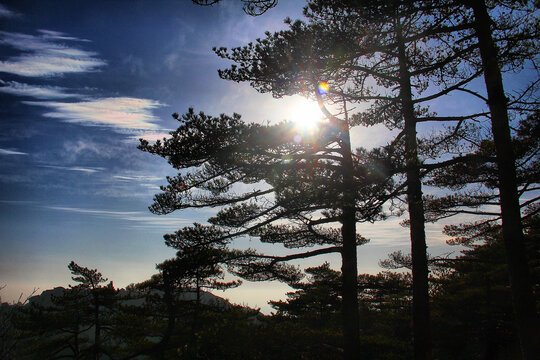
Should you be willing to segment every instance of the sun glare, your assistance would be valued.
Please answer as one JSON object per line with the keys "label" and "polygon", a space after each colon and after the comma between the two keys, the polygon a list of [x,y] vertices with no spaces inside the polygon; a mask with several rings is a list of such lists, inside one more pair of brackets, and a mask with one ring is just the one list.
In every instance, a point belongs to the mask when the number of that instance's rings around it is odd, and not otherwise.
{"label": "sun glare", "polygon": [[323,115],[320,109],[316,103],[311,101],[305,100],[300,101],[294,107],[291,112],[291,120],[295,123],[296,127],[299,132],[308,132],[316,130],[317,126]]}

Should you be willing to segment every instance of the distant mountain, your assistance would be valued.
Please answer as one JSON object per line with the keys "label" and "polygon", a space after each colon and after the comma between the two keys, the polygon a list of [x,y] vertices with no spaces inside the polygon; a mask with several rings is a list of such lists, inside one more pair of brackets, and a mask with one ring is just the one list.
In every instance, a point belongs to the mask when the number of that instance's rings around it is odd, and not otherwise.
{"label": "distant mountain", "polygon": [[[67,289],[63,287],[56,287],[53,289],[45,290],[40,294],[29,298],[28,303],[48,307],[53,306],[52,297],[60,297]],[[214,306],[227,309],[231,308],[233,305],[227,300],[208,292],[201,291],[200,296],[201,302],[202,304]],[[133,290],[119,289],[119,295],[127,299],[121,301],[125,302],[130,305],[142,305],[145,301],[143,295],[148,294],[142,291],[138,292]],[[197,296],[195,291],[184,291],[179,294],[179,300],[190,301],[195,301]],[[152,290],[151,294],[161,294],[162,292],[158,290]],[[130,294],[134,297],[132,299],[128,298]]]}

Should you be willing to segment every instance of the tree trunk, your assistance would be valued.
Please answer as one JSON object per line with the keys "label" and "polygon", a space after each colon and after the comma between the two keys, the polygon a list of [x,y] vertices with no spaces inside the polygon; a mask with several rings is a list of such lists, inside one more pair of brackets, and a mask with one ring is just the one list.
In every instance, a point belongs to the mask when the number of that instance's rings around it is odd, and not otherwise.
{"label": "tree trunk", "polygon": [[343,158],[342,166],[343,172],[343,189],[344,203],[342,209],[342,231],[343,246],[341,254],[342,260],[342,308],[344,341],[344,359],[349,360],[358,359],[359,323],[358,294],[357,284],[358,280],[357,260],[356,229],[355,200],[355,196],[353,184],[353,166],[348,122],[344,121],[340,123],[342,137],[340,141],[341,150]]}
{"label": "tree trunk", "polygon": [[168,319],[166,332],[164,336],[159,344],[159,355],[161,359],[165,359],[165,351],[169,343],[176,325],[176,306],[175,297],[173,291],[173,285],[171,276],[170,272],[166,269],[164,269],[162,274],[163,278],[164,290],[164,299],[166,306]]}
{"label": "tree trunk", "polygon": [[75,359],[79,358],[79,352],[80,354],[79,348],[79,344],[80,324],[80,317],[77,313],[74,329],[74,348],[73,350]]}
{"label": "tree trunk", "polygon": [[484,356],[484,360],[495,360],[499,359],[499,347],[500,341],[499,336],[499,332],[497,329],[497,321],[496,317],[491,316],[493,305],[491,300],[493,296],[493,292],[491,290],[491,282],[489,276],[484,276],[485,292],[485,304],[484,306],[487,311],[488,316],[486,324],[485,335],[485,342],[486,348]]}
{"label": "tree trunk", "polygon": [[416,126],[416,119],[412,97],[410,78],[406,51],[402,36],[399,21],[397,25],[398,58],[400,70],[400,96],[405,132],[405,147],[407,186],[407,196],[410,227],[413,285],[413,307],[412,311],[413,319],[413,344],[415,360],[426,360],[431,358],[430,319],[427,256],[426,252],[425,221],[417,149]]}
{"label": "tree trunk", "polygon": [[517,191],[517,185],[515,163],[515,157],[512,146],[508,114],[507,100],[504,90],[500,68],[498,62],[498,52],[491,34],[491,20],[484,1],[471,1],[470,5],[474,11],[475,21],[474,25],[479,45],[488,97],[488,105],[491,113],[492,131],[496,150],[502,218],[503,239],[505,244],[514,309],[516,316],[519,333],[523,359],[532,359],[540,354],[538,320],[530,275],[524,243],[519,198]]}
{"label": "tree trunk", "polygon": [[95,360],[99,360],[100,356],[101,344],[101,325],[99,319],[99,301],[98,294],[96,294],[94,289],[94,318],[95,332],[94,337],[95,335],[94,342],[94,358]]}
{"label": "tree trunk", "polygon": [[196,273],[195,296],[196,295],[194,311],[193,316],[193,321],[191,338],[190,345],[191,353],[194,359],[199,359],[198,340],[200,307],[201,301],[201,294],[200,277],[198,269]]}

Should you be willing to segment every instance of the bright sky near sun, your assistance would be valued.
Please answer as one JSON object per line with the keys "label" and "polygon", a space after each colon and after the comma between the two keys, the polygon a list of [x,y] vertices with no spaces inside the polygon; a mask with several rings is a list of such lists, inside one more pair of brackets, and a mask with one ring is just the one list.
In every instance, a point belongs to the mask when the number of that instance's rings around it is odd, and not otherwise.
{"label": "bright sky near sun", "polygon": [[[229,65],[212,52],[212,46],[240,46],[263,36],[265,31],[275,31],[286,27],[283,22],[284,17],[299,18],[304,1],[281,1],[278,7],[259,17],[250,17],[243,13],[240,1],[225,1],[213,7],[199,7],[187,1],[118,0],[114,1],[18,0],[0,2],[0,227],[0,286],[7,285],[0,293],[2,301],[15,301],[21,293],[28,294],[35,288],[42,290],[71,283],[67,265],[72,259],[83,266],[97,268],[118,287],[145,280],[155,272],[155,265],[175,254],[164,245],[162,235],[195,221],[204,222],[210,213],[204,210],[184,212],[161,217],[150,213],[147,208],[166,176],[174,173],[164,160],[137,150],[138,138],[160,139],[177,126],[169,114],[184,112],[190,107],[213,114],[238,112],[246,121],[273,122],[289,119],[297,121],[299,130],[308,131],[321,116],[317,104],[298,97],[274,99],[269,94],[259,94],[249,86],[220,80],[216,71]],[[399,226],[399,219],[359,228],[372,242],[359,249],[359,272],[379,272],[377,262],[392,250],[408,248],[408,230]],[[288,288],[281,283],[248,284],[222,294],[233,301],[268,310],[267,301],[283,297]],[[383,128],[353,130],[354,143],[369,147],[386,142]],[[439,227],[430,228],[431,239],[442,239]],[[317,265],[328,259],[313,259],[309,265]],[[437,248],[442,241],[431,241],[432,248]]]}

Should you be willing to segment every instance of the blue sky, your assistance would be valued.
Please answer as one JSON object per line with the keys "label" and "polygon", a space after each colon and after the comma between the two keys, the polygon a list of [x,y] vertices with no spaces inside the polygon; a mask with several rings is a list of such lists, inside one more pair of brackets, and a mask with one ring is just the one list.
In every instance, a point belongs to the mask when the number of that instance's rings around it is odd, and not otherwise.
{"label": "blue sky", "polygon": [[[208,212],[186,212],[160,218],[147,210],[159,186],[172,171],[163,160],[137,150],[138,138],[156,139],[164,136],[177,125],[170,114],[185,111],[191,106],[209,113],[238,112],[257,121],[280,120],[290,115],[298,99],[277,100],[258,94],[247,86],[219,80],[217,69],[224,64],[211,50],[213,46],[235,46],[244,44],[265,31],[282,28],[284,16],[300,17],[302,1],[292,1],[261,17],[251,18],[243,13],[240,2],[229,2],[209,8],[195,6],[189,1],[163,1],[158,8],[152,1],[35,1],[0,2],[0,226],[0,285],[7,285],[0,294],[3,301],[13,301],[22,293],[28,294],[34,288],[44,289],[68,284],[71,278],[66,266],[72,259],[84,266],[97,267],[118,286],[144,280],[155,272],[155,264],[175,254],[163,244],[163,234],[196,221],[205,221]],[[266,287],[255,285],[253,291],[241,290],[247,295]],[[240,294],[234,301],[250,303]],[[265,305],[266,299],[253,304]]]}
{"label": "blue sky", "polygon": [[[137,150],[138,138],[156,139],[164,136],[177,125],[170,115],[174,112],[182,113],[190,107],[212,114],[238,112],[248,121],[276,121],[293,118],[306,103],[302,98],[273,99],[270,95],[259,94],[248,86],[218,79],[217,68],[228,66],[211,51],[213,46],[241,46],[269,32],[284,28],[283,18],[300,18],[303,1],[281,1],[278,7],[259,17],[249,17],[243,13],[240,1],[226,1],[215,7],[198,7],[187,1],[138,1],[62,1],[18,0],[0,2],[0,199],[0,285],[7,285],[0,293],[3,301],[12,301],[36,288],[43,290],[56,286],[65,286],[71,281],[67,265],[72,259],[81,265],[98,269],[118,287],[144,280],[156,271],[154,265],[175,254],[163,244],[163,234],[208,217],[205,211],[177,213],[162,217],[151,214],[147,208],[166,175],[174,174],[164,160]],[[394,249],[408,249],[408,230],[399,226],[399,218],[360,228],[361,233],[373,241],[359,249],[359,272],[379,272],[377,262]],[[245,284],[222,295],[237,303],[266,308],[266,300],[281,298],[288,287],[275,283]],[[376,127],[353,132],[355,142],[367,147],[385,142],[384,131]],[[431,250],[436,252],[447,251],[440,230],[442,224],[427,227]],[[316,259],[311,265],[321,264],[326,259]]]}

